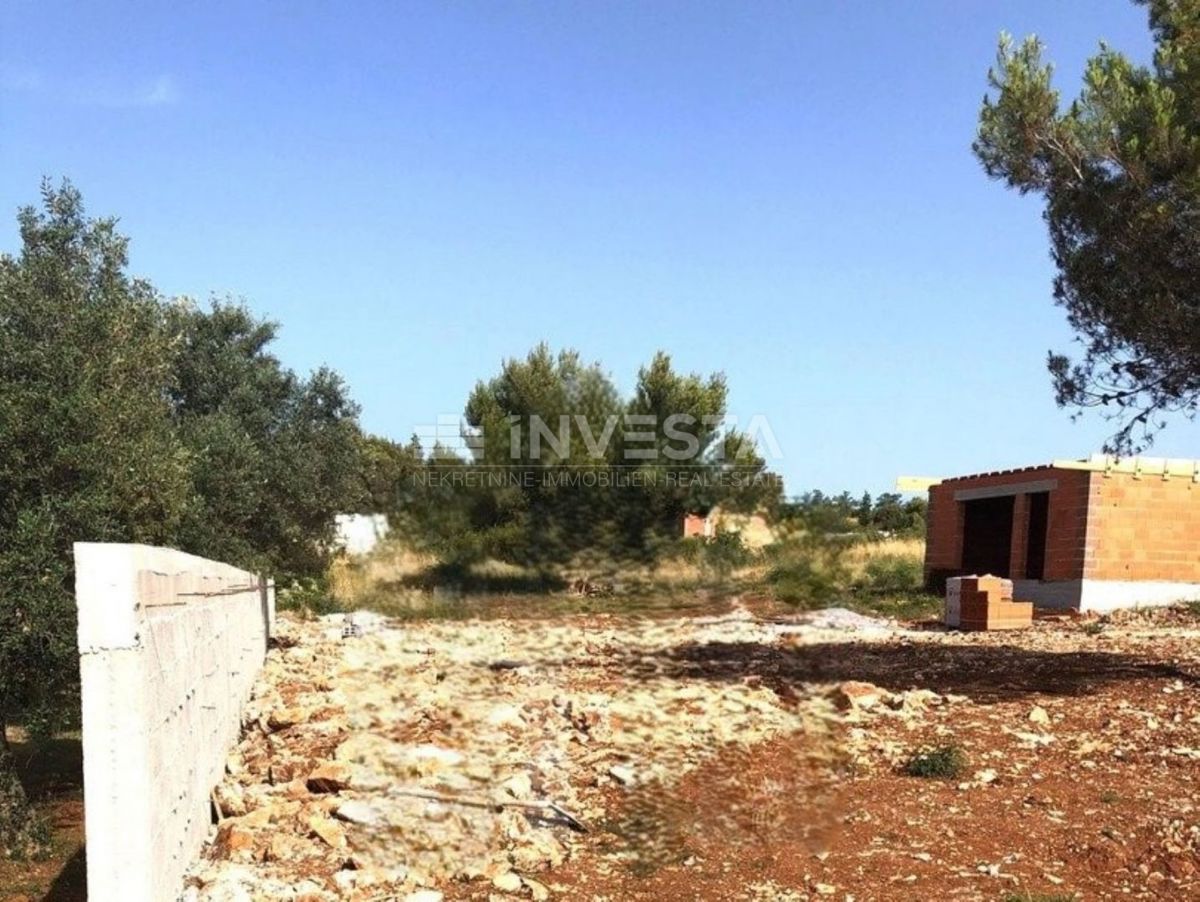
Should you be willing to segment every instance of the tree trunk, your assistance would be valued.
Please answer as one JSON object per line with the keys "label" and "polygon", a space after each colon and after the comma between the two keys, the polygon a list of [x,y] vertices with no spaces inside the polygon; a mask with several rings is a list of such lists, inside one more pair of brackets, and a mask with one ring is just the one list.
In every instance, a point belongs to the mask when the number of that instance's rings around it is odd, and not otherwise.
{"label": "tree trunk", "polygon": [[[22,860],[43,855],[49,849],[49,833],[47,825],[32,808],[25,790],[19,779],[12,751],[6,736],[0,744],[0,857]],[[3,720],[0,716],[0,732],[4,727]]]}

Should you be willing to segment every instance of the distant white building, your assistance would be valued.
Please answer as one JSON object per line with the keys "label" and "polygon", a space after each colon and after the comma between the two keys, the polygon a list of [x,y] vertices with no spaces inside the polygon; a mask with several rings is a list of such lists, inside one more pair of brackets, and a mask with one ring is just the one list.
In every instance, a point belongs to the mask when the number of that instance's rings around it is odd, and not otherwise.
{"label": "distant white building", "polygon": [[335,518],[335,547],[342,549],[349,555],[355,556],[369,554],[388,533],[390,529],[386,514],[337,514]]}

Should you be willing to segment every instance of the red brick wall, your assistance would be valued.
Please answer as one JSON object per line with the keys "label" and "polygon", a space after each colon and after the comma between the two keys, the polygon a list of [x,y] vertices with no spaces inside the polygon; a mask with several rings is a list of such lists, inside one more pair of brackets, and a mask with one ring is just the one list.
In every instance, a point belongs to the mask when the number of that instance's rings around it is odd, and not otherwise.
{"label": "red brick wall", "polygon": [[[1028,520],[1030,507],[1027,494],[1018,494],[1014,500],[1013,527],[1010,548],[1010,573],[1006,575],[1012,578],[1022,578],[1026,572],[1025,566],[1028,548]],[[1047,543],[1049,546],[1049,532]]]}
{"label": "red brick wall", "polygon": [[925,576],[927,585],[941,592],[944,588],[944,581],[947,577],[960,575],[962,555],[963,513],[962,505],[954,502],[953,489],[947,490],[945,482],[930,488],[929,493],[926,526]]}
{"label": "red brick wall", "polygon": [[[1050,470],[1051,477],[1057,480],[1059,488],[1050,492],[1045,560],[1044,580],[1080,579],[1085,575],[1085,562],[1087,558],[1089,486],[1092,473],[1078,470]],[[1024,578],[1023,570],[1016,578]]]}
{"label": "red brick wall", "polygon": [[[1019,471],[946,480],[930,489],[925,570],[927,582],[939,591],[946,576],[961,574],[962,552],[963,502],[953,499],[957,490],[985,488],[1055,479],[1058,486],[1050,492],[1044,579],[1050,580],[1089,579],[1200,582],[1200,486],[1184,475],[1163,479],[1161,475],[1097,472],[1040,467]],[[1015,496],[1010,579],[1024,579],[1029,505],[1027,495]]]}
{"label": "red brick wall", "polygon": [[[951,479],[932,487],[929,492],[925,570],[927,583],[940,591],[946,577],[962,573],[962,537],[964,502],[956,501],[954,495],[960,490],[1008,486],[1054,479],[1058,485],[1050,492],[1044,579],[1081,579],[1087,554],[1087,507],[1089,499],[1090,472],[1039,467],[1017,471]],[[1024,579],[1029,506],[1027,495],[1019,494],[1015,497],[1010,578]]]}
{"label": "red brick wall", "polygon": [[1161,475],[1112,474],[1092,473],[1089,557],[1084,574],[1087,578],[1117,580],[1155,580],[1200,582],[1200,487],[1188,477],[1174,476],[1164,480]]}

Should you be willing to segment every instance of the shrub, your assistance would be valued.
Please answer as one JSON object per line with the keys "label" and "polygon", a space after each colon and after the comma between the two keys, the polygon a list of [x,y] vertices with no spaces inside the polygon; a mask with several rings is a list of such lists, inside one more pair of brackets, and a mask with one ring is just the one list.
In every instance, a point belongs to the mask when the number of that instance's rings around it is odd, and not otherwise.
{"label": "shrub", "polygon": [[276,600],[277,610],[292,611],[318,616],[339,612],[343,609],[337,602],[324,579],[310,579],[298,579],[289,587],[279,590]]}
{"label": "shrub", "polygon": [[911,757],[904,767],[906,775],[923,778],[950,779],[956,777],[963,771],[967,764],[966,757],[962,749],[956,746],[941,746],[920,752]]}
{"label": "shrub", "polygon": [[11,753],[4,749],[0,748],[0,810],[0,859],[7,858],[15,860],[42,860],[49,855],[51,844],[50,823],[29,805],[25,792],[19,781],[11,760]]}
{"label": "shrub", "polygon": [[750,563],[753,554],[745,545],[740,535],[735,532],[719,532],[716,536],[704,544],[701,559],[702,566],[721,577],[726,577],[735,570]]}
{"label": "shrub", "polygon": [[673,557],[683,562],[699,565],[704,555],[706,540],[696,537],[688,537],[679,540],[670,549],[666,557]]}
{"label": "shrub", "polygon": [[921,590],[923,583],[923,561],[920,557],[891,554],[884,554],[867,560],[860,583],[861,587],[869,591],[885,594],[896,594]]}
{"label": "shrub", "polygon": [[844,597],[851,580],[842,560],[848,545],[833,538],[819,534],[808,533],[796,536],[769,548],[769,558],[771,565],[766,576],[767,583],[776,598],[788,604],[811,608],[827,606]]}
{"label": "shrub", "polygon": [[822,568],[812,559],[799,559],[775,566],[769,571],[767,579],[774,595],[779,600],[792,605],[815,608],[830,605],[842,595],[843,585],[835,573]]}

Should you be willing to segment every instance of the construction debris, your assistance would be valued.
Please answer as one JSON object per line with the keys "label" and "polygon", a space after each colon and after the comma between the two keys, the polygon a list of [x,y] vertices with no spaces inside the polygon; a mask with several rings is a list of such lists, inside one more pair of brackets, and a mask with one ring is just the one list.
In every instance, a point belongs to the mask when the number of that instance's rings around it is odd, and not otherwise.
{"label": "construction debris", "polygon": [[[486,880],[542,894],[503,876],[516,869],[522,878],[560,865],[574,854],[585,832],[611,814],[611,792],[650,792],[673,783],[726,747],[750,747],[776,736],[798,735],[826,750],[836,713],[830,699],[817,693],[799,704],[760,681],[705,682],[691,679],[692,653],[730,642],[769,648],[779,642],[780,630],[742,610],[729,617],[650,621],[631,630],[629,623],[422,623],[389,630],[357,616],[308,622],[282,620],[287,637],[271,655],[257,693],[245,713],[245,737],[230,759],[227,778],[215,794],[223,815],[206,855],[189,878],[201,899],[360,898],[438,888],[453,880]],[[347,633],[349,623],[366,627]]]}
{"label": "construction debris", "polygon": [[[1165,611],[1108,618],[1101,635],[1078,624],[1038,622],[1020,634],[903,629],[881,620],[853,627],[849,618],[758,618],[743,607],[719,616],[642,621],[580,617],[561,621],[425,622],[384,629],[345,642],[329,623],[283,621],[289,638],[274,649],[213,804],[221,815],[204,859],[191,872],[190,900],[328,902],[335,900],[633,899],[998,898],[1006,894],[1189,898],[1200,892],[1200,813],[1191,790],[1200,775],[1200,718],[1193,699],[1200,676],[1200,620]],[[954,776],[921,780],[903,772],[915,751],[954,748],[964,765]]]}

